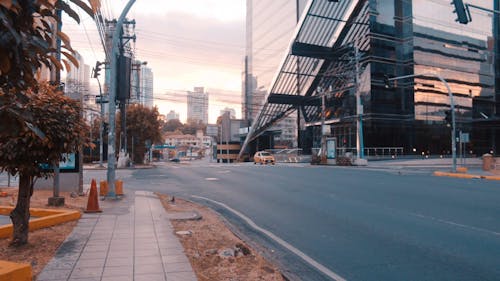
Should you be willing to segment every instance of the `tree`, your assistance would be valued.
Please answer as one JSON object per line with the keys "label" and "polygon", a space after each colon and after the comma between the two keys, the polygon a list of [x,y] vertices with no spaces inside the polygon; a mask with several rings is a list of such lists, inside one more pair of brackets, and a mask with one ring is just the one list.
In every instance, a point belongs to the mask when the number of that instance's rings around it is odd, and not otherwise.
{"label": "tree", "polygon": [[196,135],[196,131],[199,130],[206,131],[206,125],[200,120],[196,120],[192,121],[190,120],[185,124],[181,130],[184,133],[182,134],[187,134]]}
{"label": "tree", "polygon": [[[12,91],[5,93],[0,93],[0,98],[5,98],[23,105],[33,118],[33,123],[18,122],[14,125],[19,128],[17,134],[0,134],[0,172],[6,171],[12,175],[19,174],[19,194],[16,206],[10,214],[14,229],[12,245],[25,245],[28,239],[29,209],[31,196],[33,192],[33,186],[36,178],[43,176],[48,177],[51,173],[42,169],[41,164],[55,164],[62,160],[62,154],[77,151],[79,145],[88,144],[88,140],[84,137],[88,134],[88,128],[80,116],[81,107],[78,102],[66,97],[61,91],[57,91],[55,87],[47,83],[39,85],[38,90],[28,89],[23,96],[27,100],[22,100]],[[7,110],[10,105],[1,105],[0,110],[0,120],[4,120],[4,116],[8,114]],[[38,135],[29,128],[34,125],[43,133],[42,137]]]}
{"label": "tree", "polygon": [[[76,151],[77,146],[82,142],[81,136],[85,126],[80,117],[78,104],[66,98],[56,89],[38,81],[37,74],[43,66],[53,69],[61,70],[64,66],[69,70],[69,61],[78,67],[78,62],[73,56],[74,52],[70,44],[69,36],[54,27],[62,20],[59,11],[63,11],[79,23],[78,14],[63,0],[26,0],[20,1],[0,0],[0,121],[0,171],[6,171],[13,175],[20,174],[18,203],[10,215],[14,226],[13,245],[22,245],[27,243],[30,198],[33,191],[33,185],[35,177],[51,175],[39,169],[42,163],[57,163],[61,157],[61,153]],[[69,0],[92,16],[100,9],[100,0]],[[61,53],[66,59],[58,60],[52,41],[57,38],[63,42]]]}
{"label": "tree", "polygon": [[[131,153],[133,148],[133,160],[137,163],[142,163],[144,160],[144,155],[146,151],[145,143],[148,139],[151,143],[151,144],[163,142],[161,132],[161,122],[160,122],[158,109],[155,107],[151,109],[142,105],[136,104],[128,105],[126,113],[127,121],[126,130],[127,128],[127,134],[128,152]],[[118,137],[121,133],[121,127],[118,122],[121,119],[120,112],[116,118],[117,122],[116,128]]]}
{"label": "tree", "polygon": [[163,126],[162,131],[165,132],[173,132],[183,128],[183,124],[177,119],[171,119],[164,123]]}
{"label": "tree", "polygon": [[[38,82],[36,75],[43,65],[51,69],[62,69],[64,64],[66,68],[70,69],[69,61],[78,67],[78,62],[73,56],[74,51],[71,47],[69,37],[63,32],[54,28],[61,19],[57,11],[62,10],[79,23],[79,16],[64,0],[26,0],[22,1],[2,0],[0,4],[0,92],[9,93],[14,89],[15,95],[4,95],[0,100],[0,104],[8,114],[4,115],[5,119],[0,122],[0,132],[12,132],[15,136],[19,131],[20,127],[12,126],[20,122],[32,122],[32,117],[29,112],[23,110],[23,105],[26,101],[26,97],[23,97],[25,91],[30,88],[36,94]],[[92,16],[100,7],[100,0],[88,0],[89,6],[81,0],[69,0]],[[62,64],[56,57],[56,50],[52,44],[54,37],[59,39],[63,42],[61,54],[67,59],[62,59]],[[10,98],[15,96],[21,103],[16,105]],[[11,105],[5,109],[4,105]]]}

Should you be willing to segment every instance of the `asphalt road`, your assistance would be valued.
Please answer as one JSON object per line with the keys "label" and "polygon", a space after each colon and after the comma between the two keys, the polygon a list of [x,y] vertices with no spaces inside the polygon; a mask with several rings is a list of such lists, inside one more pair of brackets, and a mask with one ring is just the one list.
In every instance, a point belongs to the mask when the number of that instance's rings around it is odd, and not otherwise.
{"label": "asphalt road", "polygon": [[[399,171],[301,165],[293,166],[288,165],[264,166],[249,164],[225,165],[194,162],[190,165],[168,163],[153,169],[119,170],[117,176],[124,180],[125,189],[149,190],[172,194],[209,205],[218,211],[233,224],[235,230],[261,246],[268,256],[278,262],[289,277],[300,280],[332,280],[327,274],[332,273],[348,280],[500,280],[500,185],[499,181],[470,180],[430,176],[430,171],[407,170]],[[86,182],[92,177],[103,179],[103,171],[85,171]],[[232,211],[236,211],[253,222],[246,221]],[[275,235],[273,240],[268,234]]]}

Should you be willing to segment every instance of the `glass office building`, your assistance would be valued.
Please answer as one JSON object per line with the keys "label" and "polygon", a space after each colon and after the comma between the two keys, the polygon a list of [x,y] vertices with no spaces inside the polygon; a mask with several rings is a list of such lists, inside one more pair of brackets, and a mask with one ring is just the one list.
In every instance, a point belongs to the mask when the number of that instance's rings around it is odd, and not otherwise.
{"label": "glass office building", "polygon": [[[243,91],[243,99],[244,103],[242,107],[244,119],[253,122],[256,118],[265,101],[265,95],[268,93],[270,85],[283,57],[307,1],[303,0],[289,1],[291,0],[247,0],[246,35],[246,63],[247,81]],[[292,147],[297,147],[297,116],[294,114],[273,126],[273,130],[279,131],[279,134],[275,136],[275,143]]]}
{"label": "glass office building", "polygon": [[[380,0],[340,1],[312,0],[305,5],[298,27],[290,39],[287,54],[278,69],[278,74],[272,82],[260,115],[256,119],[256,125],[248,135],[244,147],[273,123],[298,110],[303,114],[310,138],[304,140],[304,147],[319,147],[322,117],[330,128],[330,135],[337,138],[337,146],[356,153],[357,123],[361,119],[362,135],[366,154],[375,153],[383,148],[392,148],[407,154],[449,154],[451,145],[451,129],[445,119],[446,111],[450,109],[449,86],[454,99],[457,131],[470,134],[470,141],[467,145],[467,152],[479,154],[498,148],[500,94],[499,89],[499,15],[483,10],[470,7],[471,21],[467,24],[461,24],[455,21],[454,6],[447,0]],[[472,0],[467,2],[487,9],[499,9],[499,0],[489,1]],[[394,80],[388,88],[384,80],[403,76],[410,77]],[[323,95],[325,99],[324,114],[321,107]],[[303,87],[296,92],[296,84]]]}

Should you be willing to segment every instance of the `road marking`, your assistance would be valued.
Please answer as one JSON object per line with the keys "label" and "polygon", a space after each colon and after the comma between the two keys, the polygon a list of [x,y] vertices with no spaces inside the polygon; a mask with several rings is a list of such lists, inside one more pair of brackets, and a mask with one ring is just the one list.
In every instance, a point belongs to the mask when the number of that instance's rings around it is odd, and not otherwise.
{"label": "road marking", "polygon": [[500,233],[490,230],[473,226],[463,224],[454,222],[452,221],[441,219],[438,218],[417,213],[410,213],[413,215],[417,217],[427,219],[445,224],[452,225],[458,227],[476,231],[485,233],[496,236],[500,236]]}
{"label": "road marking", "polygon": [[266,235],[275,241],[279,244],[292,252],[301,258],[309,264],[324,274],[335,280],[341,281],[345,281],[345,279],[332,271],[313,259],[290,244],[266,229],[260,227],[254,222],[249,218],[238,211],[234,209],[223,203],[204,197],[199,196],[191,195],[191,197],[206,200],[221,206],[225,208],[241,218],[250,226]]}
{"label": "road marking", "polygon": [[217,178],[205,178],[205,180],[210,181],[216,181],[219,179]]}

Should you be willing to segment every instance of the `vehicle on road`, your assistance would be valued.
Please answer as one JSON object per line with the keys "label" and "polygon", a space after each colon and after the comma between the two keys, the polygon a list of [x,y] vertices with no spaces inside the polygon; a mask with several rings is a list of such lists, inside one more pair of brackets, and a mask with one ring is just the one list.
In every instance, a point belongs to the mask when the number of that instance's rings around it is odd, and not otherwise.
{"label": "vehicle on road", "polygon": [[255,153],[254,158],[254,164],[260,163],[261,165],[263,164],[267,164],[269,163],[273,165],[275,164],[275,160],[274,156],[270,153],[265,151],[259,151]]}

